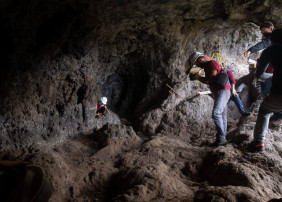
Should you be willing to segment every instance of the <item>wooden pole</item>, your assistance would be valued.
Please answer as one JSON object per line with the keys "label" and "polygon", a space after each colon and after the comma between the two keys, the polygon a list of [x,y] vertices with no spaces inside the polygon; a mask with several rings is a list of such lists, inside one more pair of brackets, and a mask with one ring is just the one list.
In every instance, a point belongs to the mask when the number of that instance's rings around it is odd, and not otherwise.
{"label": "wooden pole", "polygon": [[184,100],[185,100],[180,94],[167,84],[165,85],[170,88],[170,89]]}

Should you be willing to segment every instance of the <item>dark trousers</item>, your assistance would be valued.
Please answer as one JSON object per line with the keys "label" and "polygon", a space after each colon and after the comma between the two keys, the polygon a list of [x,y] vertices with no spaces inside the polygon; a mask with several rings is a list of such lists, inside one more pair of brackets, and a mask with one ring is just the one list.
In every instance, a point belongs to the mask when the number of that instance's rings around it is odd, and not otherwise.
{"label": "dark trousers", "polygon": [[[264,98],[268,96],[270,94],[270,90],[272,86],[272,83],[270,78],[269,80],[265,80],[265,82],[262,82],[261,85],[261,90],[264,97]],[[282,112],[275,112],[274,115],[275,116],[278,118],[281,118],[282,120]]]}

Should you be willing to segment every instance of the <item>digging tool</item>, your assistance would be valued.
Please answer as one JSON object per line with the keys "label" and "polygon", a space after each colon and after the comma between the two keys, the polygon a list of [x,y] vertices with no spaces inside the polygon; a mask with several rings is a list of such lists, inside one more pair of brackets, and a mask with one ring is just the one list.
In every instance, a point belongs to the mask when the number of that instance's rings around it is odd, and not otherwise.
{"label": "digging tool", "polygon": [[167,84],[165,85],[172,90],[168,91],[172,94],[172,92],[173,92],[183,99],[184,100],[185,100],[180,94]]}

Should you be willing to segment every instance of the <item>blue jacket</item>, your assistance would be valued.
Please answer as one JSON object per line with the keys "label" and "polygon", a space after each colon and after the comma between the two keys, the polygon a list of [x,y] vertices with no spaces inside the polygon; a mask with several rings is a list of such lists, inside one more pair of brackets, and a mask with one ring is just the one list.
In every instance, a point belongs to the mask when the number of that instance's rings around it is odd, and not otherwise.
{"label": "blue jacket", "polygon": [[252,53],[254,53],[258,51],[262,50],[270,46],[271,45],[271,41],[269,37],[264,39],[263,40],[250,48],[247,50],[250,51]]}

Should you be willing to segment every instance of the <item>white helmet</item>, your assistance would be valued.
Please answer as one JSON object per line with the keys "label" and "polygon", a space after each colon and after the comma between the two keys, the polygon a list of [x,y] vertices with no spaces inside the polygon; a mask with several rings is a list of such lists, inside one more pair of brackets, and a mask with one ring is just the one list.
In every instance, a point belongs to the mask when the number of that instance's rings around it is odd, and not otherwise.
{"label": "white helmet", "polygon": [[105,106],[107,103],[107,98],[105,97],[101,97],[101,101]]}
{"label": "white helmet", "polygon": [[199,52],[196,52],[192,53],[189,57],[190,68],[191,68],[199,57],[204,57],[204,54]]}

